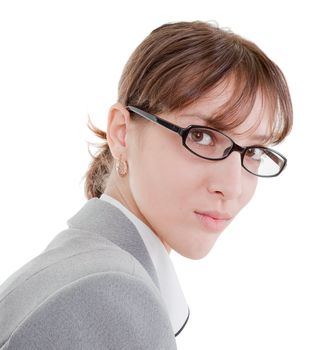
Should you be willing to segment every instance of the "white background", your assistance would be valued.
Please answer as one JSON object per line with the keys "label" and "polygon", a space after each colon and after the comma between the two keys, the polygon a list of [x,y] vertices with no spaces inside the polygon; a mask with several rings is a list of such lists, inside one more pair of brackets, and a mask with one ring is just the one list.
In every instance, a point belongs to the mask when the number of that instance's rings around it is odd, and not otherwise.
{"label": "white background", "polygon": [[274,179],[261,179],[254,199],[222,235],[209,255],[202,260],[192,261],[172,251],[171,255],[191,311],[189,322],[177,339],[178,349],[252,349],[259,350],[332,349],[332,285],[331,281],[332,245],[330,218],[331,176],[331,64],[331,19],[328,1],[212,1],[172,1],[150,2],[142,0],[134,2],[88,1],[2,1],[0,5],[0,140],[1,158],[0,283],[25,263],[40,253],[57,233],[66,228],[66,221],[80,209],[85,201],[82,178],[90,161],[86,142],[100,142],[86,126],[88,113],[96,126],[106,131],[107,111],[117,98],[117,84],[124,65],[132,51],[155,28],[166,22],[185,20],[213,20],[258,44],[281,68],[287,77],[293,99],[295,119],[292,135],[277,148],[288,157],[289,164],[282,176]]}

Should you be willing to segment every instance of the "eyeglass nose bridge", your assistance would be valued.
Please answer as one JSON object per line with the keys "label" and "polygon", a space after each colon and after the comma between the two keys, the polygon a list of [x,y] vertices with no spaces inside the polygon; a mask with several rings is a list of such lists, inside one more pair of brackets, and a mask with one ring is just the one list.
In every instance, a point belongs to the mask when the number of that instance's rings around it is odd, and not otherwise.
{"label": "eyeglass nose bridge", "polygon": [[235,152],[239,152],[241,156],[241,161],[243,161],[243,158],[245,153],[247,149],[247,148],[242,147],[234,142],[234,141],[230,139],[232,141],[232,145],[225,150],[224,154],[228,151],[226,155],[221,159],[223,159],[227,158],[231,153],[235,151]]}

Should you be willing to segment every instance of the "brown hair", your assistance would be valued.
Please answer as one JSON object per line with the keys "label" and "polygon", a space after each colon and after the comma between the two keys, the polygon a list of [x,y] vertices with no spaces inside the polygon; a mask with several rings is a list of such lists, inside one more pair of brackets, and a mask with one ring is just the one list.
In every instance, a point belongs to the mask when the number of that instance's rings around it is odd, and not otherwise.
{"label": "brown hair", "polygon": [[[266,56],[258,46],[227,29],[222,29],[208,22],[195,21],[191,22],[178,22],[165,24],[153,30],[133,52],[125,66],[118,85],[118,101],[125,106],[132,105],[154,114],[179,111],[207,93],[219,84],[233,82],[232,95],[213,118],[212,124],[222,130],[230,130],[241,124],[250,112],[256,99],[256,95],[260,91],[271,107],[274,113],[271,122],[271,132],[267,142],[276,144],[282,141],[291,130],[293,117],[291,100],[287,84],[283,74],[277,65]],[[113,160],[107,141],[100,145],[98,155],[94,156],[89,152],[93,159],[86,174],[85,192],[86,198],[99,197],[104,191],[107,179],[113,169]],[[88,127],[100,138],[106,140],[106,133],[95,127],[89,119]],[[131,112],[131,118],[136,118],[135,114]]]}

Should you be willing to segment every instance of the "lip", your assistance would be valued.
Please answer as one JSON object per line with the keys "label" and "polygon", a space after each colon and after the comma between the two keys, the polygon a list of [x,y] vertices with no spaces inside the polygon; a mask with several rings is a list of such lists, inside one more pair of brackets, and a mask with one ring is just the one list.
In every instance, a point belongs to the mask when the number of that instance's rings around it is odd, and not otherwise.
{"label": "lip", "polygon": [[208,216],[214,219],[219,220],[230,220],[232,217],[227,213],[223,213],[216,211],[195,211],[195,213],[202,215]]}
{"label": "lip", "polygon": [[222,214],[218,212],[197,212],[195,211],[196,216],[199,220],[201,224],[203,224],[204,228],[212,232],[220,232],[226,227],[229,222],[231,218],[228,214]]}

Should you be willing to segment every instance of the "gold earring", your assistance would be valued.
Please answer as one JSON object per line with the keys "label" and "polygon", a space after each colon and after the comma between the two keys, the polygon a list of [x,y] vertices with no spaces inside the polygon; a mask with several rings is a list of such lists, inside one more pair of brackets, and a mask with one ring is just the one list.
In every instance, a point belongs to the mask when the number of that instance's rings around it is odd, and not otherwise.
{"label": "gold earring", "polygon": [[128,172],[128,167],[127,162],[121,159],[121,154],[120,156],[120,160],[116,159],[116,169],[118,173],[121,177],[124,177]]}

